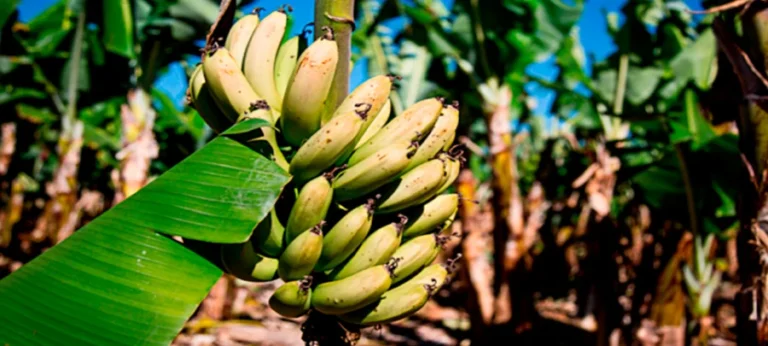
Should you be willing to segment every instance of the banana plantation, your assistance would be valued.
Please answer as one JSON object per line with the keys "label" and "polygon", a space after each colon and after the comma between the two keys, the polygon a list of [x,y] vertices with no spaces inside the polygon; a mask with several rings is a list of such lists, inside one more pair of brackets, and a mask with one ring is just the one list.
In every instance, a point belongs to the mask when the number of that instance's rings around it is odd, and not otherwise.
{"label": "banana plantation", "polygon": [[0,345],[235,345],[597,345],[601,346],[768,345],[768,2],[761,0],[326,0],[283,2],[268,0],[7,0],[0,9]]}

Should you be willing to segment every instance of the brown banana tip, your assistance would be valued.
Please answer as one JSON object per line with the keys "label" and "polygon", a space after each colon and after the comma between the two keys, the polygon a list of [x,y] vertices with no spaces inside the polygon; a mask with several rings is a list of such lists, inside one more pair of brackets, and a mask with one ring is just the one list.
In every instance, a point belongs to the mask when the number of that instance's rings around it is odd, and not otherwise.
{"label": "brown banana tip", "polygon": [[451,105],[453,108],[458,110],[460,106],[460,102],[457,100],[453,100],[455,101],[452,101]]}
{"label": "brown banana tip", "polygon": [[442,249],[446,243],[450,240],[450,237],[446,236],[443,236],[438,233],[435,233],[437,246],[438,244]]}
{"label": "brown banana tip", "polygon": [[387,74],[386,77],[388,77],[393,84],[397,79],[398,81],[402,80],[402,77],[394,74]]}
{"label": "brown banana tip", "polygon": [[321,29],[327,32],[322,36],[322,39],[329,40],[334,40],[334,33],[332,28],[328,26],[323,26]]}
{"label": "brown banana tip", "polygon": [[434,293],[434,291],[436,291],[438,285],[437,284],[437,280],[436,278],[432,278],[430,283],[429,284],[425,284],[424,286],[430,294]]}
{"label": "brown banana tip", "polygon": [[249,111],[253,111],[260,110],[265,109],[263,110],[268,110],[271,108],[270,107],[266,100],[256,100],[258,101],[251,102],[249,106]]}
{"label": "brown banana tip", "polygon": [[460,260],[461,259],[463,255],[459,252],[455,257],[446,261],[445,269],[447,270],[449,274],[451,274],[456,271],[457,267],[456,262]]}
{"label": "brown banana tip", "polygon": [[399,263],[404,258],[400,257],[392,257],[385,265],[385,267],[392,277],[394,277],[394,272],[397,267]]}
{"label": "brown banana tip", "polygon": [[264,7],[256,7],[251,11],[251,14],[261,15],[259,14],[266,9],[262,8]]}
{"label": "brown banana tip", "polygon": [[185,96],[184,101],[184,105],[188,106],[192,104],[192,98],[190,94],[189,90],[188,90]]}
{"label": "brown banana tip", "polygon": [[329,171],[321,175],[327,180],[332,181],[334,177],[338,174],[339,171],[342,171],[348,167],[348,165],[346,164],[342,164],[341,166],[335,167]]}
{"label": "brown banana tip", "polygon": [[301,34],[302,35],[304,35],[312,31],[314,27],[314,22],[310,22],[306,24],[305,25],[302,29]]}
{"label": "brown banana tip", "polygon": [[439,101],[441,104],[445,104],[445,98],[440,96],[434,98]]}
{"label": "brown banana tip", "polygon": [[310,275],[306,275],[299,283],[299,285],[300,289],[304,292],[308,291],[311,287],[313,281],[313,277]]}
{"label": "brown banana tip", "polygon": [[278,10],[279,11],[284,13],[289,12],[293,12],[293,7],[289,4],[282,4]]}
{"label": "brown banana tip", "polygon": [[396,224],[395,222],[395,226],[398,231],[398,232],[402,232],[404,228],[408,221],[408,217],[403,214],[398,214],[399,221]]}
{"label": "brown banana tip", "polygon": [[364,205],[369,215],[369,216],[373,214],[375,202],[376,202],[376,199],[372,198],[369,198]]}
{"label": "brown banana tip", "polygon": [[311,228],[310,231],[316,234],[321,234],[322,232],[323,227],[325,226],[326,222],[327,221],[323,220],[316,225]]}

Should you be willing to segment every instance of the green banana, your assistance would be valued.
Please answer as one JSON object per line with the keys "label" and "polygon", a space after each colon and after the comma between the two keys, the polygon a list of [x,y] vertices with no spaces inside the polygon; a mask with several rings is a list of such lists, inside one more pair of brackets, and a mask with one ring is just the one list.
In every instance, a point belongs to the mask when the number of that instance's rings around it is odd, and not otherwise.
{"label": "green banana", "polygon": [[369,326],[388,323],[402,319],[420,310],[428,301],[432,293],[436,290],[436,286],[432,284],[427,284],[423,285],[407,285],[394,288],[386,292],[375,302],[358,310],[338,316],[340,320],[350,323],[363,326]]}
{"label": "green banana", "polygon": [[328,280],[340,280],[351,276],[373,266],[385,264],[401,244],[401,236],[403,227],[407,220],[406,216],[400,215],[400,222],[394,222],[377,229],[367,238],[364,241],[354,255],[341,265],[335,268],[328,275]]}
{"label": "green banana", "polygon": [[[233,119],[237,119],[243,114],[248,112],[252,109],[252,105],[263,98],[256,93],[251,87],[232,56],[226,48],[219,47],[211,49],[211,52],[205,55],[202,62],[205,79],[214,98],[221,109],[227,116]],[[267,120],[272,122],[271,116]]]}
{"label": "green banana", "polygon": [[317,132],[320,127],[320,119],[325,102],[329,102],[326,98],[330,89],[338,60],[338,46],[331,36],[326,36],[312,43],[301,55],[291,77],[285,92],[281,111],[280,124],[287,142],[294,146],[300,146],[308,138]]}
{"label": "green banana", "polygon": [[[354,145],[353,139],[361,129],[368,115],[366,107],[361,109],[338,116],[315,133],[300,147],[290,163],[290,172],[297,181],[301,182],[312,178],[333,165],[340,156],[344,154],[347,148]],[[285,112],[281,118],[285,119]]]}
{"label": "green banana", "polygon": [[272,209],[268,218],[266,218],[260,222],[251,238],[252,245],[256,250],[258,252],[266,256],[275,258],[280,256],[284,246],[284,238],[285,228],[280,222],[275,209]]}
{"label": "green banana", "polygon": [[250,242],[246,242],[235,244],[221,244],[221,260],[225,270],[227,272],[242,280],[254,282],[263,282],[273,280],[277,278],[277,270],[278,264],[276,259],[261,256],[255,250]]}
{"label": "green banana", "polygon": [[317,225],[302,233],[292,241],[288,245],[279,258],[278,275],[285,281],[297,280],[311,273],[321,254],[323,237],[322,228],[325,222],[323,221]]}
{"label": "green banana", "polygon": [[307,313],[311,307],[312,288],[311,290],[312,276],[305,276],[304,279],[287,282],[277,288],[269,299],[268,303],[271,309],[284,317],[295,318],[303,315]]}
{"label": "green banana", "polygon": [[333,268],[345,260],[356,250],[367,236],[372,224],[372,209],[373,199],[369,203],[361,205],[351,210],[343,217],[324,235],[322,251],[320,258],[315,267],[315,271],[322,272]]}
{"label": "green banana", "polygon": [[455,181],[460,173],[461,167],[461,162],[457,159],[450,157],[445,159],[446,164],[447,168],[447,174],[444,181],[441,185],[441,187],[437,190],[436,194],[440,194],[451,186]]}
{"label": "green banana", "polygon": [[331,315],[338,315],[350,312],[358,309],[374,302],[385,292],[388,290],[392,282],[392,273],[397,264],[389,264],[379,265],[372,267],[340,280],[326,282],[319,285],[315,288],[312,297],[312,307],[324,314]]}
{"label": "green banana", "polygon": [[419,102],[406,109],[402,114],[394,118],[360,147],[354,151],[348,161],[348,165],[353,165],[359,162],[383,148],[399,140],[418,140],[427,134],[435,124],[443,106],[441,98],[430,98]]}
{"label": "green banana", "polygon": [[398,265],[393,272],[393,285],[406,279],[419,270],[428,265],[434,260],[446,238],[436,234],[428,234],[419,236],[407,241],[395,251],[392,257],[401,259]]}
{"label": "green banana", "polygon": [[228,34],[225,42],[225,46],[230,52],[239,68],[242,69],[246,49],[253,33],[259,24],[260,20],[257,10],[242,17],[233,24]]}
{"label": "green banana", "polygon": [[442,185],[447,176],[446,167],[444,160],[438,159],[432,159],[422,164],[401,176],[399,179],[385,186],[383,190],[382,198],[377,205],[376,212],[382,214],[395,212],[421,203],[433,196]]}
{"label": "green banana", "polygon": [[283,9],[281,8],[266,16],[256,28],[253,32],[245,52],[242,68],[244,75],[255,92],[264,97],[271,108],[278,112],[282,109],[282,101],[274,82],[274,73],[276,57],[285,32],[287,21],[287,16]]}
{"label": "green banana", "polygon": [[198,64],[190,77],[189,88],[188,92],[189,100],[203,119],[215,132],[220,133],[227,129],[234,123],[234,119],[228,118],[220,109],[211,95],[202,70],[202,64]]}
{"label": "green banana", "polygon": [[419,147],[405,171],[412,169],[430,159],[434,158],[444,147],[455,133],[459,123],[459,110],[453,105],[446,105],[443,109],[434,126]]}
{"label": "green banana", "polygon": [[[392,86],[393,77],[384,75],[380,75],[368,79],[362,83],[352,91],[332,113],[328,113],[326,118],[321,118],[321,126],[325,124],[333,118],[342,114],[355,110],[358,104],[371,104],[370,114],[377,114],[381,111],[388,99]],[[363,128],[364,132],[367,129],[374,117],[371,117]],[[362,136],[362,131],[359,136]]]}
{"label": "green banana", "polygon": [[321,175],[307,182],[300,190],[298,196],[291,209],[286,226],[285,235],[286,243],[289,243],[303,232],[324,219],[330,207],[334,193],[329,181],[327,175]]}
{"label": "green banana", "polygon": [[297,62],[299,46],[299,36],[296,36],[289,39],[284,43],[279,48],[275,62],[275,70],[274,81],[277,91],[281,98],[284,96],[293,71]]}
{"label": "green banana", "polygon": [[334,178],[332,185],[334,190],[335,198],[339,201],[344,201],[358,198],[370,193],[396,178],[405,168],[408,164],[413,154],[418,146],[416,142],[412,143],[401,141],[383,149],[352,166],[347,168]]}
{"label": "green banana", "polygon": [[380,129],[384,127],[388,121],[391,113],[391,100],[387,98],[387,101],[381,109],[370,123],[368,127],[360,138],[357,142],[354,149],[357,149],[361,146],[380,130]]}
{"label": "green banana", "polygon": [[443,224],[453,216],[457,212],[459,199],[457,194],[437,195],[435,198],[421,206],[411,215],[409,215],[409,222],[405,227],[403,234],[403,238],[410,238],[438,230],[443,229]]}

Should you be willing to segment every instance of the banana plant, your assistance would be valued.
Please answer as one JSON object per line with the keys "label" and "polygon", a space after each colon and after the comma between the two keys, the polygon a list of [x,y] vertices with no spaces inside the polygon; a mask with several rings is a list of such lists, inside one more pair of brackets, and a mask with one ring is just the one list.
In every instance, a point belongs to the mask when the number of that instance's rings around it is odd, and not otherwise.
{"label": "banana plant", "polygon": [[[222,248],[249,242],[256,226],[265,218],[292,177],[268,157],[273,149],[249,138],[272,131],[270,122],[260,119],[241,119],[196,152],[83,227],[66,239],[0,281],[0,296],[19,298],[4,300],[0,305],[4,312],[0,320],[0,344],[75,344],[162,345],[170,343],[226,268],[221,257]],[[223,38],[232,25],[237,2],[225,0],[206,40],[209,47]],[[347,26],[343,12],[334,7],[335,2],[319,1],[316,7],[327,10],[330,20]],[[112,48],[130,55],[122,44],[113,42]],[[197,15],[209,15],[211,11],[191,12]],[[347,92],[336,86],[342,99]],[[143,74],[138,77],[140,85],[143,78],[152,79]]]}

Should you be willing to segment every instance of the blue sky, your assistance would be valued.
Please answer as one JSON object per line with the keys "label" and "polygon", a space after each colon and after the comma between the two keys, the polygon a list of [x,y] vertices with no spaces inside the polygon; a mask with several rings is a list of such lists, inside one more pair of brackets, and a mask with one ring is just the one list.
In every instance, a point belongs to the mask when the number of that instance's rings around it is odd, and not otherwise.
{"label": "blue sky", "polygon": [[[584,11],[579,23],[581,42],[588,56],[592,55],[599,60],[609,55],[614,51],[615,47],[606,31],[606,22],[604,13],[619,11],[625,2],[624,0],[587,0]],[[296,24],[293,29],[293,34],[298,34],[303,26],[313,20],[313,7],[308,5],[311,1],[305,0],[292,1],[288,0],[263,0],[255,2],[270,12],[286,2],[292,4],[294,8],[293,14]],[[158,87],[164,90],[180,105],[186,88],[186,77],[182,68],[178,64],[173,66],[158,80]],[[26,21],[33,17],[58,0],[22,0],[19,7],[21,21]],[[530,94],[538,99],[537,114],[547,114],[554,97],[554,93],[530,83],[526,89]],[[549,80],[558,72],[551,61],[530,65],[527,72]],[[351,81],[351,88],[362,82],[366,77],[364,64],[357,64],[352,72]],[[683,0],[691,9],[701,9],[700,0]]]}

